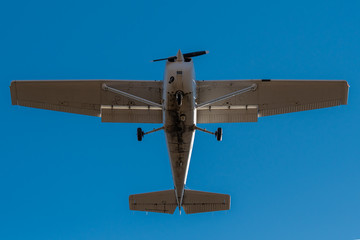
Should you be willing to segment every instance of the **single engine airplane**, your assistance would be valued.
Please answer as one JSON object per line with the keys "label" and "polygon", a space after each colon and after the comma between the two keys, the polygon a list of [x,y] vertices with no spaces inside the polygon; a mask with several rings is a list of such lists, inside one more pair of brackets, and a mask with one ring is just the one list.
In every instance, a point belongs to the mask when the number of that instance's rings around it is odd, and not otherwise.
{"label": "single engine airplane", "polygon": [[101,117],[101,122],[140,123],[162,123],[163,127],[145,133],[141,128],[137,128],[137,138],[141,142],[145,135],[161,130],[165,131],[166,139],[175,190],[168,190],[148,193],[129,195],[129,205],[131,210],[165,213],[173,214],[177,207],[181,210],[181,206],[187,214],[225,210],[230,210],[230,195],[224,194],[212,193],[185,189],[192,149],[196,130],[202,131],[214,135],[217,141],[222,141],[223,130],[219,128],[214,132],[201,128],[197,124],[210,123],[256,122],[258,118],[273,115],[335,106],[347,104],[348,92],[348,85],[347,81],[279,80],[264,79],[254,80],[233,80],[195,81],[193,58],[209,52],[205,51],[194,52],[183,54],[180,50],[174,56],[153,61],[166,61],[165,73],[163,81],[96,80],[13,81],[10,85],[12,104],[31,107]]}

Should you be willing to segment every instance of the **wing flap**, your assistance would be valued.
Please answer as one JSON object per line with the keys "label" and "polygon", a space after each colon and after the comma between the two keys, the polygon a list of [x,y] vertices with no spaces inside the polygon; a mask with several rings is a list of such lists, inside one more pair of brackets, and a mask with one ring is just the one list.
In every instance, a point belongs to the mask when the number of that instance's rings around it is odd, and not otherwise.
{"label": "wing flap", "polygon": [[120,106],[103,105],[101,108],[101,122],[110,122],[127,123],[131,122],[142,123],[163,123],[163,118],[162,109],[158,107],[142,106]]}
{"label": "wing flap", "polygon": [[197,123],[221,123],[225,122],[229,123],[240,122],[257,122],[258,116],[258,108],[255,104],[254,106],[220,106],[201,108],[197,109]]}

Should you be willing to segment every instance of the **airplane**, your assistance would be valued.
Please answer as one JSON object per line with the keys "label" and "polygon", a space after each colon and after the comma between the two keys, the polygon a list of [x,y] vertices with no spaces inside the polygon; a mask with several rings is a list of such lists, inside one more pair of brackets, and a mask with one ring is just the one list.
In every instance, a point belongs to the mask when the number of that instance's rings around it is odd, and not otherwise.
{"label": "airplane", "polygon": [[142,141],[146,135],[164,129],[174,184],[174,189],[154,192],[130,195],[129,200],[130,210],[173,214],[177,207],[181,214],[181,208],[188,214],[226,210],[230,210],[230,195],[191,190],[185,188],[193,145],[196,130],[214,135],[217,141],[221,141],[223,134],[222,128],[218,128],[213,132],[200,128],[197,124],[213,123],[257,122],[260,117],[330,107],[347,104],[349,84],[343,80],[275,80],[269,79],[247,80],[225,80],[195,81],[193,58],[208,53],[208,51],[189,52],[184,54],[179,50],[175,56],[158,59],[152,61],[166,61],[165,72],[163,81],[115,80],[58,80],[36,81],[12,81],[10,87],[12,104],[36,108],[101,117],[101,122],[136,123],[162,123],[162,127],[146,132],[137,127],[137,141]]}

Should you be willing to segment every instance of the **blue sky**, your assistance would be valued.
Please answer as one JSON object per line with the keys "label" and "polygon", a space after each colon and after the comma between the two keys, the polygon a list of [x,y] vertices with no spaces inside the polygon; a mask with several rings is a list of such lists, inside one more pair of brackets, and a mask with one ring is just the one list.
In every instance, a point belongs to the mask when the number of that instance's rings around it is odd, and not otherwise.
{"label": "blue sky", "polygon": [[[360,1],[163,1],[33,1],[16,0],[0,2],[0,102],[1,106],[0,209],[0,239],[169,239],[199,238],[218,239],[355,239],[360,238],[360,152],[359,148],[360,28]],[[173,184],[163,131],[147,136],[140,144],[136,139],[136,128],[151,129],[156,126],[144,124],[104,124],[99,118],[11,106],[9,87],[11,80],[80,79],[118,79],[161,80],[165,63],[149,63],[153,59],[174,55],[179,48],[182,52],[209,50],[210,54],[194,59],[197,80],[229,79],[346,79],[350,85],[349,104],[345,106],[262,118],[256,123],[205,125],[209,129],[224,128],[223,141],[219,143],[211,136],[197,131],[187,185],[191,189],[232,194],[231,211],[190,215],[165,215],[152,213],[130,212],[128,208],[128,194],[171,189]]]}

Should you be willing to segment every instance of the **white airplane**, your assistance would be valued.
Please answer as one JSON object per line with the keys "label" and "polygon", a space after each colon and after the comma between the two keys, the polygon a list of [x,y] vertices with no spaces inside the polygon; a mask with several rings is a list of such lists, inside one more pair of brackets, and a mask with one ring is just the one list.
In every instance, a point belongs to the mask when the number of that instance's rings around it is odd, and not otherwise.
{"label": "white airplane", "polygon": [[335,106],[347,104],[348,92],[348,85],[346,81],[274,80],[267,79],[253,80],[239,80],[195,81],[194,68],[192,57],[206,54],[207,51],[195,52],[184,54],[179,50],[176,56],[153,61],[166,60],[164,81],[94,80],[40,81],[13,81],[10,85],[12,104],[25,106],[101,117],[102,122],[153,123],[162,123],[163,127],[144,133],[141,128],[137,128],[137,139],[142,142],[144,135],[164,129],[169,154],[174,184],[174,190],[169,190],[139,194],[129,195],[129,205],[131,210],[166,213],[173,214],[178,206],[180,212],[182,207],[186,214],[224,210],[230,210],[230,195],[204,192],[185,189],[186,182],[196,129],[213,135],[221,142],[223,133],[220,127],[214,133],[196,126],[200,123],[251,122],[256,122],[259,117]]}

